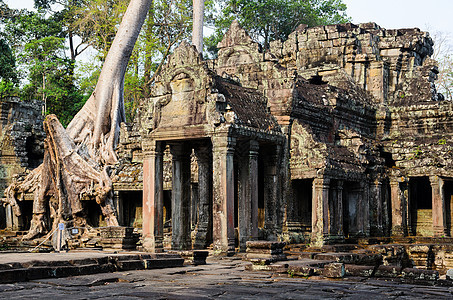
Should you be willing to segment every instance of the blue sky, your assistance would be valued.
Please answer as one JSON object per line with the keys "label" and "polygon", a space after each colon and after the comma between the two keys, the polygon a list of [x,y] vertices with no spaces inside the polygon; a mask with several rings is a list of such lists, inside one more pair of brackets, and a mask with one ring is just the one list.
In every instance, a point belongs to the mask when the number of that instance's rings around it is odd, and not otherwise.
{"label": "blue sky", "polygon": [[347,14],[353,19],[353,23],[361,23],[373,21],[382,27],[390,29],[418,27],[422,30],[449,32],[453,33],[453,0],[380,0],[376,1],[366,0],[342,0],[348,7]]}
{"label": "blue sky", "polygon": [[[348,7],[347,14],[352,17],[354,23],[359,23],[373,21],[386,28],[390,29],[399,28],[418,27],[423,30],[430,28],[438,31],[453,32],[453,0],[357,0],[342,0]],[[33,7],[33,0],[8,0],[4,1],[12,8],[27,8],[29,9]]]}
{"label": "blue sky", "polygon": [[[373,21],[385,28],[389,29],[417,27],[425,31],[429,31],[433,34],[438,31],[442,32],[449,35],[453,38],[453,0],[358,0],[342,0],[348,7],[347,14],[353,19],[353,23],[361,23]],[[8,0],[4,1],[12,8],[26,8],[31,9],[33,6],[33,0]]]}

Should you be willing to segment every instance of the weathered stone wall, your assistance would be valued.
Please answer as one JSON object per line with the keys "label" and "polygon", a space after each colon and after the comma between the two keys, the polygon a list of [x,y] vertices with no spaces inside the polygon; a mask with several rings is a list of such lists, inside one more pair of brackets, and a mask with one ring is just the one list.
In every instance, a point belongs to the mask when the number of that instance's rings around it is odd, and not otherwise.
{"label": "weathered stone wall", "polygon": [[[41,101],[23,102],[18,99],[13,98],[0,103],[0,188],[2,193],[11,182],[14,174],[24,174],[28,170],[37,167],[42,161],[44,151],[43,147],[45,135],[43,128],[42,105]],[[16,218],[9,207],[0,206],[2,222],[0,222],[0,228],[5,228],[17,230],[24,224],[24,220]]]}

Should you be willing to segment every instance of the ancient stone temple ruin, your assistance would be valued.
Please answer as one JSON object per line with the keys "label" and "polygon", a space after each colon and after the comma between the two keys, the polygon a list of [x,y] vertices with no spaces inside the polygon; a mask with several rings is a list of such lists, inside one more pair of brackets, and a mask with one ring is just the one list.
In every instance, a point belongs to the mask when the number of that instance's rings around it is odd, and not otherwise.
{"label": "ancient stone temple ruin", "polygon": [[[168,59],[152,88],[151,97],[143,101],[133,124],[123,124],[118,150],[120,162],[112,171],[119,225],[142,228],[143,249],[159,252],[166,248],[181,250],[213,247],[218,252],[233,253],[236,249],[245,250],[246,242],[252,240],[277,240],[315,245],[350,242],[373,237],[446,237],[451,235],[453,192],[452,144],[453,126],[453,105],[438,94],[434,85],[438,70],[432,58],[433,43],[428,34],[417,29],[386,30],[374,23],[333,25],[308,28],[302,25],[284,41],[273,41],[266,50],[252,38],[234,21],[219,46],[218,58],[206,61],[190,44],[182,43]],[[89,211],[99,227],[103,219]]]}
{"label": "ancient stone temple ruin", "polygon": [[[168,60],[152,89],[152,96],[143,102],[136,122],[122,129],[120,151],[123,159],[114,176],[122,222],[130,225],[139,218],[143,223],[143,247],[158,252],[166,246],[176,249],[197,249],[212,246],[218,251],[233,252],[237,247],[243,250],[247,240],[281,240],[319,245],[366,237],[403,236],[443,237],[450,235],[453,186],[452,154],[453,114],[452,104],[437,93],[434,83],[438,72],[435,61],[430,58],[434,45],[428,34],[417,29],[385,30],[374,23],[333,25],[308,28],[301,26],[284,41],[275,41],[265,51],[235,21],[219,45],[218,59],[204,61],[194,47],[183,42]],[[140,217],[124,214],[126,208],[142,212]],[[170,227],[171,239],[166,238]]]}

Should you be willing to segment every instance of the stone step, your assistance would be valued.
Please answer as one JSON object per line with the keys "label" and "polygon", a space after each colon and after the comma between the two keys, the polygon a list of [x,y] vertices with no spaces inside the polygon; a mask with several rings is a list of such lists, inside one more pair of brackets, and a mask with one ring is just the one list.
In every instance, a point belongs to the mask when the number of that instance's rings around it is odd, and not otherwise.
{"label": "stone step", "polygon": [[177,255],[171,254],[167,256],[164,254],[153,255],[147,254],[139,254],[137,255],[109,256],[107,255],[103,257],[71,260],[59,260],[47,261],[33,260],[21,263],[8,263],[0,264],[0,283],[11,283],[32,280],[47,278],[54,278],[112,272],[119,271],[182,267],[184,263],[184,259]]}

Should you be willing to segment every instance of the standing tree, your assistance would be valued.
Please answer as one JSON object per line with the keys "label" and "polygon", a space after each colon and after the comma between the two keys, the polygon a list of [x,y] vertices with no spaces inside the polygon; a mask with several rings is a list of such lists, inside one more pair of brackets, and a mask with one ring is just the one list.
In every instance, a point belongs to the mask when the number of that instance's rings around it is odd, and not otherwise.
{"label": "standing tree", "polygon": [[117,159],[114,150],[118,137],[120,124],[125,118],[123,100],[124,77],[127,65],[136,41],[151,4],[153,0],[131,0],[105,61],[97,85],[92,95],[65,130],[54,115],[49,115],[44,122],[44,126],[47,136],[45,143],[45,151],[43,164],[34,170],[22,180],[14,182],[5,191],[7,197],[6,201],[11,204],[16,214],[20,214],[20,210],[17,204],[17,199],[25,193],[34,192],[34,206],[33,217],[30,230],[24,238],[29,239],[45,232],[44,216],[49,205],[54,229],[60,221],[73,226],[86,226],[86,220],[80,200],[83,196],[95,198],[106,218],[107,225],[113,226],[118,224],[112,204],[112,183],[109,177],[109,164],[115,163]]}
{"label": "standing tree", "polygon": [[195,45],[198,51],[201,52],[203,51],[203,31],[204,9],[204,0],[193,0],[193,21],[192,40],[192,44]]}

